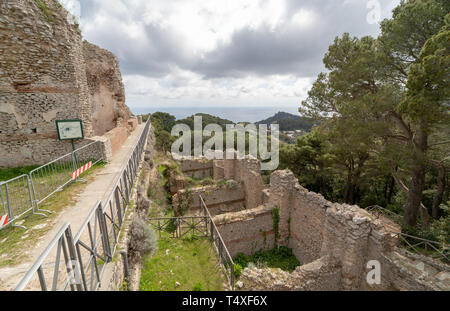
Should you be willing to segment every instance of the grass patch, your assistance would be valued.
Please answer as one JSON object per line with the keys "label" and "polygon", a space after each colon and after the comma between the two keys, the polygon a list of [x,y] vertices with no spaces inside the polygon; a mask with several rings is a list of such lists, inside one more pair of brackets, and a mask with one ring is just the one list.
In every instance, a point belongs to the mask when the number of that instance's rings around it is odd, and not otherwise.
{"label": "grass patch", "polygon": [[[52,229],[50,223],[63,209],[76,203],[75,196],[79,195],[94,178],[94,174],[106,164],[102,163],[96,165],[91,169],[84,173],[82,177],[86,182],[79,181],[68,185],[61,191],[57,192],[51,197],[40,205],[41,209],[52,211],[48,218],[38,215],[31,215],[22,219],[23,223],[17,221],[27,228],[27,230],[16,227],[9,227],[0,231],[0,267],[15,265],[24,261],[28,258],[24,254],[24,250],[32,249],[38,239]],[[48,225],[41,227],[34,228],[44,223]]]}
{"label": "grass patch", "polygon": [[258,266],[274,268],[279,268],[285,271],[289,271],[290,272],[294,271],[296,267],[301,265],[300,263],[294,255],[292,249],[283,246],[266,251],[260,250],[254,254],[247,256],[241,253],[234,259],[235,264],[241,266],[239,267],[246,268],[251,263],[255,264]]}
{"label": "grass patch", "polygon": [[[223,283],[225,282],[225,278],[218,264],[218,260],[212,248],[211,242],[206,238],[196,238],[176,239],[170,238],[168,234],[163,232],[161,237],[158,242],[158,250],[153,257],[146,257],[144,261],[140,283],[140,291],[220,291],[224,290]],[[169,250],[167,255],[165,250]]]}
{"label": "grass patch", "polygon": [[150,180],[149,187],[147,190],[147,196],[153,202],[150,211],[150,217],[154,217],[169,216],[173,215],[172,198],[170,193],[169,176],[178,169],[172,164],[173,160],[167,158],[160,152],[156,152],[153,159],[154,166],[150,174]]}
{"label": "grass patch", "polygon": [[34,166],[28,166],[22,167],[10,168],[0,169],[0,181],[6,181],[22,175],[29,174],[29,172],[38,167],[40,167],[36,165]]}

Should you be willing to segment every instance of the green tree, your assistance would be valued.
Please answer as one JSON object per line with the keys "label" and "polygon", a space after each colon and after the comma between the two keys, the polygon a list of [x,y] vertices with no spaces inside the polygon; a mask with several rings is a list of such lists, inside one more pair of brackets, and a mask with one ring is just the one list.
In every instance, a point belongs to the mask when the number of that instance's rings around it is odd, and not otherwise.
{"label": "green tree", "polygon": [[156,112],[152,114],[151,118],[152,122],[156,122],[154,121],[157,120],[159,121],[155,121],[159,123],[158,125],[164,130],[170,133],[172,129],[172,127],[176,124],[176,120],[175,116],[168,114],[170,113],[160,112]]}
{"label": "green tree", "polygon": [[330,180],[332,175],[330,164],[332,160],[332,155],[327,152],[327,144],[322,134],[317,129],[308,134],[298,138],[296,145],[281,144],[280,149],[280,169],[289,168],[297,177],[301,185],[312,191],[318,192],[327,197],[331,196],[332,189]]}
{"label": "green tree", "polygon": [[[434,145],[449,144],[448,136],[437,142],[430,142],[432,139],[431,134],[437,130],[450,124],[449,112],[450,80],[450,13],[446,19],[446,24],[439,33],[430,38],[425,44],[419,55],[418,61],[410,66],[408,77],[406,95],[399,108],[402,113],[408,116],[412,123],[418,124],[417,139],[412,140],[415,152],[415,159],[413,172],[414,176],[413,181],[417,181],[412,186],[418,189],[422,188],[425,181],[425,169],[427,158],[426,152]],[[433,205],[433,218],[439,219],[439,207],[442,202],[445,185],[446,168],[441,159],[432,159],[428,157],[429,161],[437,168],[439,173],[438,182],[438,190]],[[411,199],[408,203],[411,207],[411,213],[408,217],[414,217],[414,207],[421,199],[418,190],[416,193],[410,192]]]}
{"label": "green tree", "polygon": [[[448,95],[445,90],[445,80],[427,87],[433,89],[433,95],[424,97],[424,90],[418,86],[424,79],[414,83],[414,78],[425,60],[425,54],[435,53],[439,48],[431,48],[444,42],[445,35],[441,36],[440,43],[424,44],[444,26],[444,15],[448,12],[448,2],[427,0],[412,0],[402,3],[393,11],[393,18],[382,22],[382,33],[377,40],[371,37],[353,38],[346,34],[336,39],[323,59],[329,74],[321,73],[299,111],[316,118],[332,119],[343,124],[350,122],[362,125],[358,130],[366,133],[365,140],[371,151],[382,157],[387,157],[383,163],[388,163],[400,189],[406,192],[408,197],[405,207],[405,222],[410,225],[415,225],[422,198],[425,180],[425,170],[432,134],[448,120]],[[434,78],[447,74],[441,69],[446,65],[443,59],[438,66],[434,58],[433,63],[436,67]],[[410,181],[408,188],[397,171],[407,176]],[[422,207],[422,215],[426,217],[426,209]],[[414,92],[414,87],[420,91]]]}

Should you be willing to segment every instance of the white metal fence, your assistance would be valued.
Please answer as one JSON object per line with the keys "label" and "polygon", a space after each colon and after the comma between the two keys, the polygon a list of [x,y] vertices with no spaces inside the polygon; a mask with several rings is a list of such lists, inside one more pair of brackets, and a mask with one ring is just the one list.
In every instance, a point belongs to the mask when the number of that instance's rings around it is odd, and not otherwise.
{"label": "white metal fence", "polygon": [[[34,207],[31,181],[29,175],[22,175],[4,182],[0,182],[0,204],[2,213],[0,217],[4,215],[8,215],[7,223],[11,224],[23,216],[33,211]],[[24,228],[26,227],[20,226],[18,226]]]}
{"label": "white metal fence", "polygon": [[0,216],[7,215],[9,220],[5,226],[0,226],[0,230],[13,226],[25,228],[24,226],[15,224],[16,221],[28,215],[35,214],[47,216],[41,212],[50,213],[50,211],[40,209],[39,205],[73,181],[72,174],[75,171],[81,166],[91,161],[94,165],[104,160],[101,141],[95,141],[75,150],[29,172],[29,174],[22,175],[7,181],[0,182],[0,212],[4,212]]}
{"label": "white metal fence", "polygon": [[150,122],[146,122],[145,128],[121,172],[108,198],[104,203],[98,201],[92,209],[77,234],[73,237],[70,223],[65,223],[42,254],[35,262],[16,288],[15,291],[34,290],[39,288],[43,291],[51,290],[94,291],[100,289],[102,277],[108,263],[112,261],[118,245],[120,233],[129,203],[133,187],[137,176],[140,163],[149,132]]}

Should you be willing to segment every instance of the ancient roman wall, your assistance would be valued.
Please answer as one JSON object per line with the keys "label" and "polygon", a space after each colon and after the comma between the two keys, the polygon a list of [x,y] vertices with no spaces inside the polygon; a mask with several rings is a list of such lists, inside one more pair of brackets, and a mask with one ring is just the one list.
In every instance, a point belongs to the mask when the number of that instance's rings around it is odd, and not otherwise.
{"label": "ancient roman wall", "polygon": [[[295,255],[304,266],[293,273],[282,272],[275,283],[265,288],[263,282],[254,282],[257,275],[272,273],[267,270],[256,272],[247,271],[246,281],[260,289],[323,290],[398,290],[402,289],[415,290],[450,289],[450,272],[448,266],[426,263],[423,271],[417,267],[427,260],[416,260],[406,259],[409,255],[402,258],[397,247],[398,239],[395,233],[396,228],[357,206],[329,202],[319,195],[302,188],[291,171],[276,171],[271,175],[270,188],[263,191],[268,197],[267,202],[259,207],[235,213],[222,214],[214,218],[223,239],[233,256],[240,252],[248,254],[262,248],[275,246],[273,211],[279,208],[278,240],[276,245],[285,245],[292,249]],[[381,285],[369,285],[366,281],[367,274],[373,267],[367,267],[368,261],[377,260],[381,265]],[[230,171],[226,164],[221,163],[225,171]],[[315,283],[311,279],[322,280]],[[304,267],[308,273],[302,272]],[[233,177],[237,176],[235,171]]]}
{"label": "ancient roman wall", "polygon": [[204,178],[213,177],[213,161],[203,160],[183,160],[181,161],[180,162],[180,169],[186,176],[190,176],[190,177],[203,179]]}
{"label": "ancient roman wall", "polygon": [[201,211],[201,206],[200,195],[201,195],[206,204],[211,215],[215,215],[229,212],[238,211],[245,209],[245,193],[241,184],[237,183],[232,187],[225,185],[219,187],[215,186],[209,186],[184,190],[180,190],[177,194],[173,196],[173,205],[175,209],[179,209],[180,204],[189,204],[187,214],[195,214]]}
{"label": "ancient roman wall", "polygon": [[71,149],[70,142],[62,143],[56,140],[57,136],[54,120],[59,119],[82,118],[85,131],[88,137],[92,132],[88,90],[85,72],[81,36],[76,27],[68,23],[66,11],[59,8],[54,1],[46,1],[52,16],[46,17],[34,1],[4,1],[1,6],[0,23],[0,69],[0,166],[11,166],[15,164],[32,164],[45,161],[57,154],[65,153]]}
{"label": "ancient roman wall", "polygon": [[214,221],[232,257],[234,257],[241,253],[249,255],[261,249],[272,249],[275,245],[274,231],[272,217],[272,208],[263,205],[253,209],[237,212],[218,215],[213,218]]}
{"label": "ancient roman wall", "polygon": [[265,186],[260,173],[261,167],[260,163],[257,159],[250,156],[248,156],[243,159],[235,159],[213,160],[213,175],[215,180],[225,179],[228,180],[232,179],[243,184],[244,190],[245,192],[246,208],[250,209],[258,206],[263,203],[263,191]]}
{"label": "ancient roman wall", "polygon": [[83,52],[85,63],[86,76],[89,89],[91,103],[93,134],[97,136],[101,136],[115,128],[121,126],[127,127],[131,114],[128,108],[125,104],[125,92],[121,74],[117,57],[112,53],[86,41],[83,41]]}
{"label": "ancient roman wall", "polygon": [[[1,0],[0,6],[0,167],[11,167],[45,163],[71,151],[71,141],[58,141],[55,120],[62,119],[82,119],[86,139],[97,135],[102,135],[114,127],[113,123],[129,116],[129,111],[124,104],[124,92],[117,60],[112,54],[88,43],[83,44],[80,30],[76,24],[72,24],[67,11],[55,0],[41,0],[45,7],[39,7],[36,1]],[[85,145],[93,140],[77,141],[77,147]]]}
{"label": "ancient roman wall", "polygon": [[272,269],[268,268],[262,269],[244,269],[244,270],[237,285],[241,285],[240,290],[247,290],[251,291],[258,290],[262,291],[266,290],[275,291],[337,291],[341,289],[341,267],[339,263],[331,258],[324,256],[308,264],[297,267],[295,271],[291,273],[277,269]]}

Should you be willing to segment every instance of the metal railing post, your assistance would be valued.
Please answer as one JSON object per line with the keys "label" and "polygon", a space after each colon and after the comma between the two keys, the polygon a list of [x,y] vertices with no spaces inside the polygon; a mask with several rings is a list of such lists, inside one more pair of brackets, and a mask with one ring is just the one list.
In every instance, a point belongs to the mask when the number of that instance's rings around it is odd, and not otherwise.
{"label": "metal railing post", "polygon": [[111,249],[109,241],[108,232],[107,228],[106,223],[105,215],[102,210],[102,204],[99,204],[96,213],[97,211],[97,216],[99,224],[100,229],[100,233],[102,237],[102,240],[103,248],[105,252],[106,258],[108,262],[113,259],[112,258]]}
{"label": "metal railing post", "polygon": [[14,218],[13,210],[12,212],[10,197],[9,192],[9,188],[7,182],[5,185],[6,198],[6,202],[9,216],[11,222]]}
{"label": "metal railing post", "polygon": [[[69,252],[70,263],[71,269],[70,273],[73,274],[75,278],[77,291],[82,291],[81,278],[81,273],[79,266],[79,261],[77,257],[77,253],[75,249],[74,239],[73,238],[70,226],[65,230],[65,235]],[[73,265],[77,265],[74,268]]]}
{"label": "metal railing post", "polygon": [[115,203],[118,215],[119,222],[119,226],[121,227],[123,222],[123,219],[124,215],[122,215],[121,205],[120,203],[119,192],[118,188],[116,188],[114,196]]}
{"label": "metal railing post", "polygon": [[[119,252],[122,255],[124,267],[124,278],[127,283],[127,285],[130,277],[129,266],[129,265],[128,261],[127,252],[123,250]],[[127,291],[128,289],[128,285],[127,286]]]}
{"label": "metal railing post", "polygon": [[[48,216],[42,213],[40,213],[38,199],[37,201],[36,196],[35,189],[32,177],[32,174],[26,176],[28,176],[29,187],[30,197],[30,201],[32,205],[32,213],[38,215],[45,216],[43,217],[48,217]],[[50,211],[44,210],[42,211],[44,212],[51,213]]]}

